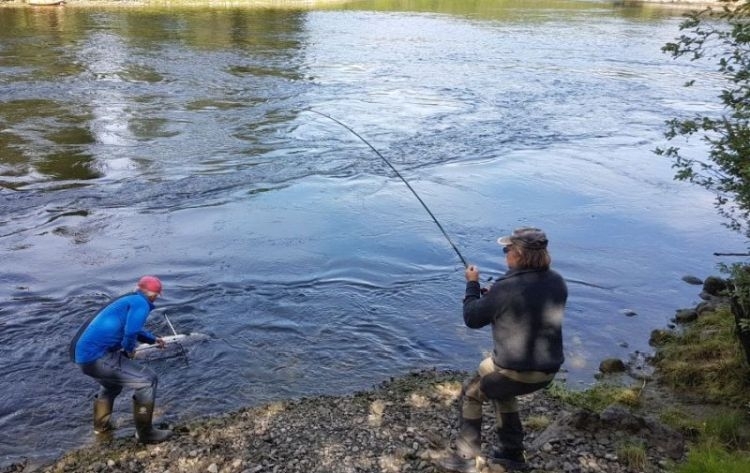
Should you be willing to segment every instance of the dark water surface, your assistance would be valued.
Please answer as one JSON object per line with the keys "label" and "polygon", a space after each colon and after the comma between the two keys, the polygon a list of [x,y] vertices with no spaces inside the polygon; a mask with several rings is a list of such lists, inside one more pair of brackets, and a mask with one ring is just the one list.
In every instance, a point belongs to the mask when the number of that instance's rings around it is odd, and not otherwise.
{"label": "dark water surface", "polygon": [[[506,270],[495,238],[522,224],[540,225],[548,231],[555,266],[569,281],[570,299],[566,322],[567,379],[574,387],[591,382],[602,358],[647,350],[650,330],[665,326],[676,309],[695,303],[700,289],[680,281],[682,276],[716,274],[714,251],[744,250],[743,241],[720,225],[707,192],[673,180],[669,163],[655,156],[666,118],[715,109],[718,80],[698,65],[672,61],[659,48],[678,34],[679,14],[617,7],[598,2],[455,2],[436,12],[424,6],[370,9],[362,2],[347,10],[285,11],[229,9],[0,9],[0,464],[50,457],[91,441],[91,400],[96,387],[66,359],[67,344],[82,320],[114,296],[131,289],[139,276],[150,272],[163,278],[166,291],[148,325],[156,333],[169,334],[162,309],[179,330],[207,333],[212,338],[188,349],[189,362],[179,358],[149,362],[160,375],[158,414],[174,422],[282,398],[359,390],[413,369],[429,367],[473,369],[490,345],[489,330],[471,331],[462,325],[463,266],[418,201],[375,153],[342,126],[307,109],[324,112],[348,124],[394,163],[434,212],[467,260],[479,266],[485,279]],[[115,405],[121,433],[132,429],[127,395]],[[693,90],[680,87],[698,73],[701,80]],[[686,152],[704,152],[699,143],[687,143]]]}

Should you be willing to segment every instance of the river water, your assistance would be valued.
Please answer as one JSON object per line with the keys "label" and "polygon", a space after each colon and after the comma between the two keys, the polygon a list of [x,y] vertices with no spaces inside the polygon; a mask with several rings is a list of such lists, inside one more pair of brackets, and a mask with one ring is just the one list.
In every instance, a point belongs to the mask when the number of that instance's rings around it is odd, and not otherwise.
{"label": "river water", "polygon": [[[209,340],[185,348],[188,355],[148,362],[159,373],[158,414],[173,423],[284,398],[352,392],[417,368],[473,369],[490,346],[489,330],[469,330],[462,325],[463,264],[446,239],[402,181],[360,138],[321,112],[348,125],[392,163],[428,205],[465,258],[479,266],[484,281],[506,270],[495,238],[521,225],[541,225],[549,234],[554,267],[568,279],[570,294],[565,330],[567,382],[574,387],[590,384],[602,358],[648,351],[649,332],[667,325],[675,310],[696,303],[699,290],[680,278],[717,274],[715,251],[743,251],[743,241],[720,224],[707,191],[673,180],[669,162],[654,155],[668,118],[716,109],[719,81],[703,65],[671,60],[659,47],[678,36],[679,12],[617,6],[606,2],[464,2],[382,2],[308,11],[225,8],[4,8],[0,15],[0,464],[47,459],[91,441],[91,400],[96,387],[67,360],[67,343],[83,320],[111,298],[131,289],[140,274],[157,274],[166,288],[147,327],[167,335],[164,310],[179,331],[207,333]],[[128,394],[114,407],[121,434],[132,432]],[[679,143],[687,153],[704,153],[701,143]],[[696,75],[701,80],[690,90],[681,85]]]}

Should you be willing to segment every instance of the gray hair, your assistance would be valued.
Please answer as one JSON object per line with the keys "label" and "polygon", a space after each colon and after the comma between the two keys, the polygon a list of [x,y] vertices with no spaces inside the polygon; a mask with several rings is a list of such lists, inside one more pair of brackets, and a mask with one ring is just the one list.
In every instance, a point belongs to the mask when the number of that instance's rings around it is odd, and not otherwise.
{"label": "gray hair", "polygon": [[518,257],[518,261],[516,265],[517,269],[533,269],[548,270],[551,264],[551,258],[547,248],[533,249],[519,245],[511,245],[509,250],[515,253]]}

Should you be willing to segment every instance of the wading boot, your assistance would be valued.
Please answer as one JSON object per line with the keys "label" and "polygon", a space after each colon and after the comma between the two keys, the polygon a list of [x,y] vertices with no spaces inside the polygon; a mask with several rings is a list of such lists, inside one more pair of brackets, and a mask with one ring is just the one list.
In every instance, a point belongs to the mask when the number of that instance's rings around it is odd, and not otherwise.
{"label": "wading boot", "polygon": [[526,462],[524,450],[515,450],[493,449],[492,455],[490,459],[490,464],[502,466],[505,470],[510,472],[517,471],[523,471],[529,468]]}
{"label": "wading boot", "polygon": [[455,450],[450,450],[445,457],[440,462],[440,466],[448,471],[462,473],[475,473],[478,471],[477,464],[477,457],[481,455],[481,419],[471,419],[461,418],[461,425],[455,443]]}
{"label": "wading boot", "polygon": [[506,471],[522,471],[528,468],[525,457],[523,445],[524,434],[519,412],[512,413],[501,413],[500,417],[501,425],[496,428],[496,432],[499,444],[499,448],[493,450],[490,460],[490,464],[500,465],[504,467]]}
{"label": "wading boot", "polygon": [[439,464],[445,471],[460,473],[478,473],[477,462],[476,458],[465,458],[454,451],[450,451],[445,458],[440,460]]}
{"label": "wading boot", "polygon": [[167,430],[157,429],[153,427],[152,423],[154,403],[141,403],[133,398],[133,408],[136,431],[136,437],[139,442],[145,444],[151,444],[163,442],[171,437],[173,433],[171,430]]}
{"label": "wading boot", "polygon": [[97,395],[94,400],[93,415],[93,419],[94,433],[98,435],[105,435],[110,433],[115,428],[111,422],[111,416],[113,408],[114,399],[110,398],[101,398]]}
{"label": "wading boot", "polygon": [[457,453],[463,457],[473,459],[481,454],[481,431],[482,419],[468,419],[462,417],[459,432],[455,441]]}

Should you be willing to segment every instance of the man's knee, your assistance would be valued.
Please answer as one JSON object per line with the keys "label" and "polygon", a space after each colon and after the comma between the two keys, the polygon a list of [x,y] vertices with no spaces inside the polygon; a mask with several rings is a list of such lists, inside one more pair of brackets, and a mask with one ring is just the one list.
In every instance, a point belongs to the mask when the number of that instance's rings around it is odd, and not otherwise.
{"label": "man's knee", "polygon": [[113,399],[119,395],[123,391],[123,387],[119,385],[108,385],[106,386],[102,385],[99,395],[100,398],[106,398]]}
{"label": "man's knee", "polygon": [[482,393],[480,388],[481,382],[481,377],[478,375],[476,375],[471,378],[465,381],[462,387],[462,391],[461,393],[462,397],[467,398],[473,399],[481,402],[484,397]]}
{"label": "man's knee", "polygon": [[155,400],[155,396],[156,390],[158,383],[158,379],[155,373],[151,372],[147,378],[150,384],[145,384],[141,387],[136,389],[134,395],[134,399],[140,403],[144,404],[147,403],[153,403]]}

